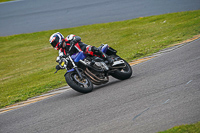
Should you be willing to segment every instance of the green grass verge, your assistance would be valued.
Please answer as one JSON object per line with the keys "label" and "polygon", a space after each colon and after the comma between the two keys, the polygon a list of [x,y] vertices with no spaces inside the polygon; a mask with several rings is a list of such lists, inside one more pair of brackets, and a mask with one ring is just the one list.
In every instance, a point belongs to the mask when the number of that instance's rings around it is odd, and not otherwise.
{"label": "green grass verge", "polygon": [[12,0],[0,0],[0,3],[3,2],[14,1]]}
{"label": "green grass verge", "polygon": [[170,129],[165,131],[159,132],[157,133],[200,133],[200,122],[196,122],[198,123],[186,125],[176,126]]}
{"label": "green grass verge", "polygon": [[65,36],[72,33],[82,37],[82,41],[90,45],[98,46],[102,43],[106,43],[117,50],[118,50],[118,55],[129,61],[145,56],[147,56],[169,46],[171,44],[180,42],[200,33],[200,10],[195,11],[183,12],[161,15],[157,16],[143,17],[130,20],[115,22],[101,24],[97,24],[77,27],[64,29],[46,31],[27,34],[23,34],[3,37],[0,37],[0,84],[0,108],[4,107],[7,105],[13,104],[17,102],[22,101],[34,96],[39,95],[53,89],[66,85],[64,76],[65,71],[60,71],[56,74],[54,74],[56,63],[55,61],[58,54],[58,52],[51,47],[48,40],[51,34],[59,31]]}

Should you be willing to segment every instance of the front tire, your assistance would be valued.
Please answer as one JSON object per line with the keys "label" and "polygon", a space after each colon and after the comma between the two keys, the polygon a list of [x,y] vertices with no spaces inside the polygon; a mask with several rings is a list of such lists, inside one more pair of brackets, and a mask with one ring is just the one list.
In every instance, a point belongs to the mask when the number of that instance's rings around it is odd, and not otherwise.
{"label": "front tire", "polygon": [[93,84],[91,83],[90,79],[81,72],[82,74],[83,79],[81,80],[78,75],[77,72],[73,71],[71,72],[70,72],[65,75],[65,79],[68,85],[73,89],[81,93],[87,93],[92,92],[93,88]]}

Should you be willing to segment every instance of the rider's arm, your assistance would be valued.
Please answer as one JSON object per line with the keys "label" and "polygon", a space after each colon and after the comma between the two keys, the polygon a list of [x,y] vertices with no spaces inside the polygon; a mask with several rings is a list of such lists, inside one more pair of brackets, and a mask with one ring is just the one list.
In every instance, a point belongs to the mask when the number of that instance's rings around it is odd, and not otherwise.
{"label": "rider's arm", "polygon": [[63,53],[63,51],[62,47],[59,51],[59,55],[60,57]]}
{"label": "rider's arm", "polygon": [[61,59],[62,58],[65,56],[64,51],[65,50],[61,48],[59,51],[59,55],[56,59],[56,62],[59,62]]}

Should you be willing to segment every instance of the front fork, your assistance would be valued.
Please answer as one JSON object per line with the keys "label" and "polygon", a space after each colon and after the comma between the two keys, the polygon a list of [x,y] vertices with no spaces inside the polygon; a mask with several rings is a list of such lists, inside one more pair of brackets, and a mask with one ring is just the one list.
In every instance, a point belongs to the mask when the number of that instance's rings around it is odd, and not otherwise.
{"label": "front fork", "polygon": [[[70,56],[68,57],[71,62],[72,62],[73,68],[73,69],[71,69],[72,72],[73,70],[74,69],[78,74],[79,77],[82,81],[83,78],[81,74],[76,65]],[[66,73],[65,76],[67,73],[66,71]],[[70,71],[70,70],[69,70],[69,71]]]}

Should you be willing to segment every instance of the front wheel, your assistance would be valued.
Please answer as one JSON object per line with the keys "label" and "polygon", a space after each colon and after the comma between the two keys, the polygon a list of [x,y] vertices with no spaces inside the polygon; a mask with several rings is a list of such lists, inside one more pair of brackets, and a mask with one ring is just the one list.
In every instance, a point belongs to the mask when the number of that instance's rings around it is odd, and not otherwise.
{"label": "front wheel", "polygon": [[119,60],[123,60],[126,66],[122,69],[118,69],[115,71],[113,71],[115,72],[110,75],[113,76],[113,77],[118,79],[123,80],[130,78],[132,74],[132,69],[130,65],[129,66],[129,62],[128,64],[124,59],[120,58],[119,59]]}
{"label": "front wheel", "polygon": [[73,89],[81,93],[88,93],[92,91],[93,89],[93,85],[88,77],[86,76],[85,76],[81,71],[83,79],[81,80],[78,75],[76,71],[72,71],[74,72],[70,72],[65,75],[65,79],[68,85]]}

